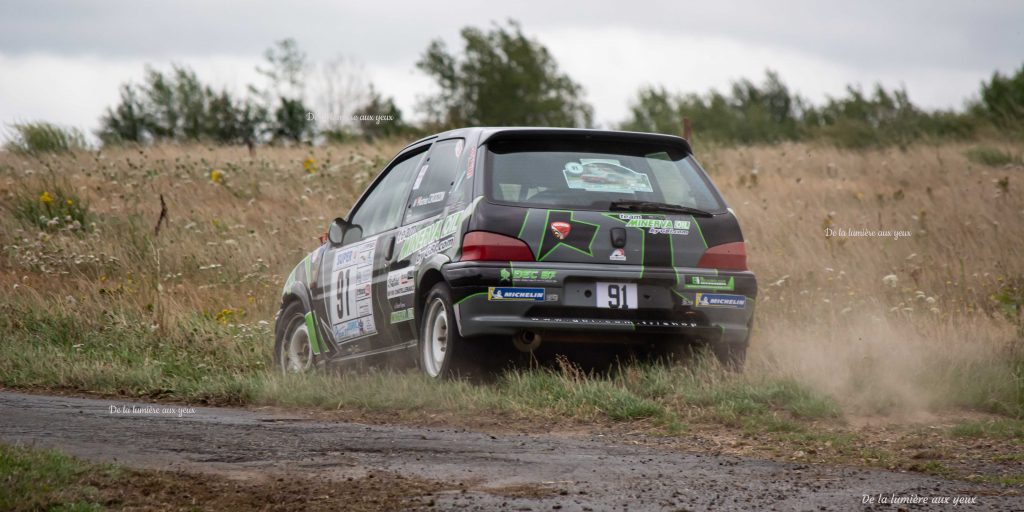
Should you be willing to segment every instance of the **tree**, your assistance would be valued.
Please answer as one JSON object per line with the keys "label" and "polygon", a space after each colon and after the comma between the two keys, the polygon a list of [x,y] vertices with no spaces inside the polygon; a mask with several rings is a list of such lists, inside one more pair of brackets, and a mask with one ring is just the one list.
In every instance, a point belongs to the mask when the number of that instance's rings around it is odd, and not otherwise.
{"label": "tree", "polygon": [[994,73],[990,81],[981,83],[981,109],[994,125],[1000,128],[1009,129],[1019,129],[1024,128],[1024,64],[1016,73],[1010,76],[1005,76],[998,72]]}
{"label": "tree", "polygon": [[266,131],[274,141],[287,141],[297,143],[311,139],[315,134],[315,121],[307,115],[309,111],[305,103],[305,79],[309,66],[306,55],[300,50],[294,39],[289,38],[279,41],[264,52],[266,67],[257,67],[257,72],[266,77],[269,83],[265,89],[261,90],[251,87],[253,91],[263,97],[266,110],[275,113]]}
{"label": "tree", "polygon": [[358,130],[361,134],[370,139],[381,137],[389,137],[399,135],[408,131],[409,127],[404,123],[401,112],[390,97],[386,98],[382,97],[371,85],[369,95],[369,100],[353,114],[354,119],[359,119]]}
{"label": "tree", "polygon": [[538,42],[527,38],[518,23],[510,20],[507,27],[496,26],[487,32],[471,27],[462,28],[461,35],[464,45],[461,56],[449,53],[441,39],[431,42],[416,66],[435,80],[440,90],[438,94],[423,101],[420,107],[433,122],[443,127],[475,125],[588,126],[592,120],[592,108],[581,99],[584,90],[566,74],[560,71],[556,62],[547,49]]}
{"label": "tree", "polygon": [[101,119],[101,127],[97,134],[105,144],[129,142],[142,143],[161,141],[183,142],[188,141],[209,141],[228,144],[246,143],[255,140],[267,121],[267,112],[250,98],[236,99],[226,91],[216,92],[209,86],[203,84],[192,70],[183,66],[174,66],[170,72],[166,73],[148,67],[143,85],[124,84],[121,89],[120,104],[108,109]]}

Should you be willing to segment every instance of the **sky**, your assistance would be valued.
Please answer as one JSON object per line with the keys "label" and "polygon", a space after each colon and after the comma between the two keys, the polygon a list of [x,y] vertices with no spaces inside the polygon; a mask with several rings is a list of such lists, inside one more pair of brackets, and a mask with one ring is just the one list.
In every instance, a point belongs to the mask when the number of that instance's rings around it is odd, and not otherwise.
{"label": "sky", "polygon": [[451,51],[460,49],[459,29],[466,26],[486,28],[509,19],[519,20],[525,33],[548,47],[562,69],[583,86],[599,126],[610,127],[626,119],[630,101],[643,85],[662,85],[674,92],[725,90],[739,78],[763,79],[766,69],[777,70],[786,84],[815,103],[843,94],[846,85],[906,87],[913,102],[932,109],[960,108],[995,71],[1010,73],[1024,66],[1024,2],[1007,0],[917,1],[665,1],[653,0],[565,2],[527,0],[499,2],[290,1],[8,0],[0,3],[0,125],[41,119],[92,132],[106,107],[116,104],[120,84],[140,81],[147,65],[166,70],[174,62],[192,67],[203,81],[240,93],[261,78],[255,71],[265,49],[282,38],[293,37],[315,64],[342,57],[353,80],[372,84],[414,120],[417,101],[435,90],[431,80],[414,66],[431,40],[442,39]]}

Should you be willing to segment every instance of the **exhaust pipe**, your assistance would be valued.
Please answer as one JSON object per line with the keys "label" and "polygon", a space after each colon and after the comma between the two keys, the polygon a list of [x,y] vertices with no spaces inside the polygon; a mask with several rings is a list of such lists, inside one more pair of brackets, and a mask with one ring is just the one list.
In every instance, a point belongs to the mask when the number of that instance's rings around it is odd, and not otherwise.
{"label": "exhaust pipe", "polygon": [[513,343],[516,349],[521,352],[528,353],[534,351],[540,346],[542,339],[540,334],[533,331],[526,330],[521,332],[513,338]]}

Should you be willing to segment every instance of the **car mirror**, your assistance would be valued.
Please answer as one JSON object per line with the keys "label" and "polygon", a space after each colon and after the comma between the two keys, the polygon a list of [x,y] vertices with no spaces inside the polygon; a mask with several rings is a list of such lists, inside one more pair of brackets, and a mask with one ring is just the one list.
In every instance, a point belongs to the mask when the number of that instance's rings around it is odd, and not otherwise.
{"label": "car mirror", "polygon": [[328,240],[334,245],[339,245],[342,243],[345,233],[351,226],[349,222],[342,218],[336,218],[330,225],[328,229]]}

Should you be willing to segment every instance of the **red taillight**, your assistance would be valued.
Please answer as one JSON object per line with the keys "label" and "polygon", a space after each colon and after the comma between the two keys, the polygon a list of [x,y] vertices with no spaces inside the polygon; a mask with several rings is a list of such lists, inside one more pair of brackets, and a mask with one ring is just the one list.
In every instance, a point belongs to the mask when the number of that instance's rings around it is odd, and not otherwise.
{"label": "red taillight", "polygon": [[699,261],[697,266],[701,268],[708,268],[728,270],[747,270],[747,262],[744,242],[732,242],[711,247],[707,249]]}
{"label": "red taillight", "polygon": [[462,261],[534,261],[533,253],[526,243],[514,237],[483,231],[472,231],[464,235],[462,247]]}

